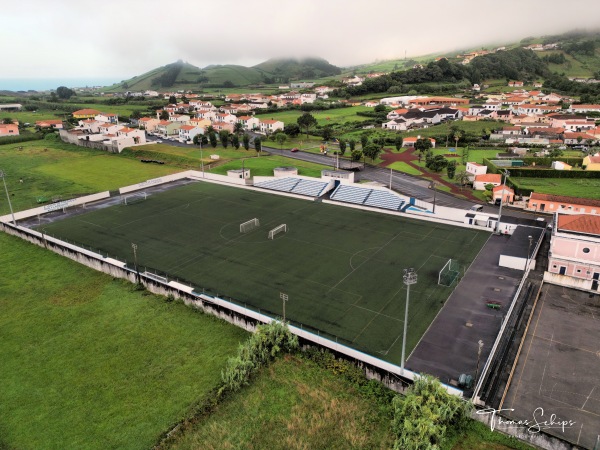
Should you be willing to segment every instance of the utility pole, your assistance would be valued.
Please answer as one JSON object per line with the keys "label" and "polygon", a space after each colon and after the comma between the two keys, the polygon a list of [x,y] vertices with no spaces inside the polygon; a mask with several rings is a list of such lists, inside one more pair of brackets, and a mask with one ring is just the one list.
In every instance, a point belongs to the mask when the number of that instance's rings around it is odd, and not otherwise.
{"label": "utility pole", "polygon": [[[503,196],[504,188],[502,188],[502,192],[500,200],[501,200],[500,205],[499,211],[498,220],[496,228],[496,234],[500,234],[500,223],[502,210],[503,200]],[[504,170],[503,174],[504,176],[504,181],[501,185],[505,186],[506,180],[510,175],[510,173],[508,170]]]}
{"label": "utility pole", "polygon": [[483,341],[479,339],[478,344],[478,355],[477,362],[476,373],[474,381],[474,383],[477,383],[478,374],[479,372],[480,360],[482,349],[484,345]]}
{"label": "utility pole", "polygon": [[137,279],[138,285],[140,282],[140,276],[138,267],[137,256],[137,248],[138,248],[137,244],[133,243],[131,244],[133,251],[134,257],[134,261]]}
{"label": "utility pole", "polygon": [[402,346],[401,365],[401,369],[403,375],[404,373],[405,356],[407,329],[408,319],[409,301],[410,285],[417,283],[417,275],[413,268],[404,269],[403,281],[407,288],[407,293],[405,309],[405,315]]}

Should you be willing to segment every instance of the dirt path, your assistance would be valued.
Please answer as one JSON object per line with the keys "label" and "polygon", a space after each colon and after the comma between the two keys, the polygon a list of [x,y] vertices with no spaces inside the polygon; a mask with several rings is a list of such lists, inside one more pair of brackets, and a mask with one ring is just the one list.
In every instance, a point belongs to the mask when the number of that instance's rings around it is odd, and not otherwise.
{"label": "dirt path", "polygon": [[437,184],[443,185],[449,188],[452,195],[464,197],[475,202],[481,203],[481,200],[474,196],[471,192],[469,188],[460,190],[462,189],[460,187],[446,181],[442,178],[440,174],[430,172],[426,169],[421,167],[413,162],[419,160],[416,149],[410,146],[407,150],[401,153],[394,153],[389,149],[384,149],[384,153],[379,157],[384,161],[378,166],[383,167],[387,167],[396,162],[403,162],[422,173],[421,177],[427,179],[434,181]]}

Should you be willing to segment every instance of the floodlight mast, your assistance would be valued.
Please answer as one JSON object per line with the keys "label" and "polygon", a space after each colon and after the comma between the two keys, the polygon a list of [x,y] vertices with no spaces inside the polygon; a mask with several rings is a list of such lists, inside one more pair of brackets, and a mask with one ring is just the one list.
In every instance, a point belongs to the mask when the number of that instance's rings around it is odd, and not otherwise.
{"label": "floodlight mast", "polygon": [[0,177],[3,179],[4,187],[6,194],[7,200],[12,218],[13,224],[15,226],[16,226],[16,222],[9,195],[5,179],[5,175],[6,176],[4,171],[0,170]]}
{"label": "floodlight mast", "polygon": [[504,181],[502,184],[502,189],[501,193],[500,202],[499,212],[498,219],[496,227],[496,234],[500,234],[500,224],[502,211],[502,207],[504,198],[504,186],[506,186],[506,180],[509,176],[510,178],[510,173],[508,170],[504,170],[503,173],[504,177]]}
{"label": "floodlight mast", "polygon": [[402,374],[404,374],[405,355],[407,330],[408,317],[409,301],[410,285],[417,283],[417,275],[413,268],[404,269],[403,281],[407,288],[407,293],[405,311],[405,315],[403,337],[402,345],[401,368]]}

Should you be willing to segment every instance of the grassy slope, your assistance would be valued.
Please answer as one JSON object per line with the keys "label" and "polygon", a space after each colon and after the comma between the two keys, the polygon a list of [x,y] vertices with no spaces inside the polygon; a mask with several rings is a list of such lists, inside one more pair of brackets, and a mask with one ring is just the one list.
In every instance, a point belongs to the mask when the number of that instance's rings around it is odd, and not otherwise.
{"label": "grassy slope", "polygon": [[[354,122],[367,120],[369,117],[358,116],[355,112],[373,111],[373,108],[362,106],[356,106],[354,107],[340,108],[321,111],[312,111],[311,113],[317,120],[319,125],[324,126],[335,122],[342,123],[348,121]],[[280,112],[257,114],[257,117],[262,120],[271,119],[283,121],[285,124],[296,123],[297,119],[304,113],[298,110],[289,110]]]}
{"label": "grassy slope", "polygon": [[[98,151],[92,151],[60,142],[43,140],[10,145],[0,146],[0,155],[1,167],[7,174],[6,182],[11,196],[11,202],[14,210],[21,210],[39,206],[35,200],[40,196],[49,198],[60,194],[65,198],[80,194],[97,192],[113,189],[171,173],[178,172],[179,168],[146,164],[142,164],[137,161]],[[3,195],[0,199],[0,214],[8,212],[8,206]],[[25,181],[20,184],[19,179]],[[16,149],[22,146],[23,150]]]}
{"label": "grassy slope", "polygon": [[0,428],[5,445],[17,448],[99,448],[148,448],[165,429],[185,414],[190,404],[200,398],[218,382],[220,368],[246,334],[241,330],[199,313],[178,303],[166,303],[163,298],[135,290],[132,285],[91,270],[13,237],[0,234],[4,262],[0,267],[0,310],[1,359],[0,384]]}
{"label": "grassy slope", "polygon": [[278,449],[391,448],[392,442],[388,417],[369,400],[358,395],[352,385],[342,378],[302,358],[289,357],[277,361],[267,368],[245,389],[229,398],[209,417],[171,446],[172,449],[189,449],[260,448]]}

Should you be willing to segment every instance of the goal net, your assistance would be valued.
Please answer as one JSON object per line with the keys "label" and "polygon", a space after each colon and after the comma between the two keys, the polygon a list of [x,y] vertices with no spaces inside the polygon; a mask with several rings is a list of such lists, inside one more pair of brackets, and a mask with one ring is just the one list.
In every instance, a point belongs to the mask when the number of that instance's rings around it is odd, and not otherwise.
{"label": "goal net", "polygon": [[438,281],[438,285],[446,286],[449,287],[457,280],[460,273],[460,267],[458,261],[450,259],[448,261],[439,272]]}
{"label": "goal net", "polygon": [[268,239],[274,239],[277,234],[282,233],[286,233],[287,231],[287,226],[286,224],[282,224],[269,231],[268,235]]}
{"label": "goal net", "polygon": [[246,233],[260,226],[260,223],[258,218],[254,218],[252,219],[240,224],[240,233]]}
{"label": "goal net", "polygon": [[136,193],[123,197],[122,203],[126,205],[128,205],[140,202],[146,200],[148,195],[146,192],[138,192],[140,193]]}

